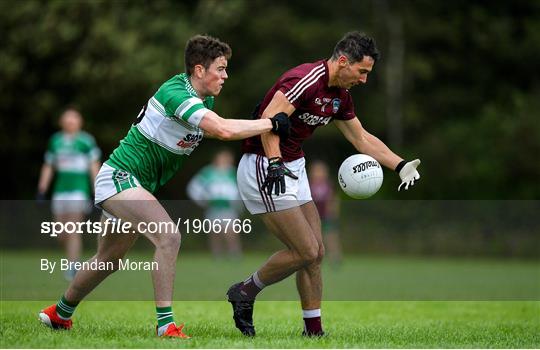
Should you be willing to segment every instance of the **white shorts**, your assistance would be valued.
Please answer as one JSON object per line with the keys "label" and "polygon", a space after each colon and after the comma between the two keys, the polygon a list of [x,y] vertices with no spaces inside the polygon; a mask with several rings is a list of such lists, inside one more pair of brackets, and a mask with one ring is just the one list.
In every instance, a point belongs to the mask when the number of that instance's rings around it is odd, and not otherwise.
{"label": "white shorts", "polygon": [[140,183],[135,176],[128,172],[123,170],[119,170],[112,167],[105,163],[103,163],[98,174],[97,175],[95,181],[95,199],[94,204],[99,208],[101,208],[101,203],[124,190],[136,187],[141,187]]}
{"label": "white shorts", "polygon": [[55,215],[69,214],[78,213],[89,214],[92,208],[87,194],[83,192],[76,191],[72,192],[66,192],[56,193],[52,195],[51,211]]}
{"label": "white shorts", "polygon": [[262,191],[262,186],[266,177],[268,162],[266,157],[254,154],[247,153],[242,156],[237,171],[237,178],[240,195],[248,211],[252,214],[258,214],[278,211],[300,206],[312,200],[309,184],[305,168],[305,159],[301,158],[290,162],[285,162],[286,167],[299,178],[296,180],[285,175],[286,188],[286,192],[277,196],[273,192],[270,196],[266,191]]}

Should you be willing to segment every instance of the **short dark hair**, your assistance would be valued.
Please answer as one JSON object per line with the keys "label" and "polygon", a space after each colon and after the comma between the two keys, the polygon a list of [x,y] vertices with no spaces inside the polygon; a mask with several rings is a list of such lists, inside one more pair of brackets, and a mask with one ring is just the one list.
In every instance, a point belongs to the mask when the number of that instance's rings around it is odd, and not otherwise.
{"label": "short dark hair", "polygon": [[66,112],[71,111],[78,112],[76,113],[82,114],[78,105],[73,103],[72,103],[65,106],[64,107],[62,111],[62,114]]}
{"label": "short dark hair", "polygon": [[345,34],[341,40],[336,44],[331,58],[334,60],[338,59],[340,55],[345,55],[351,62],[359,62],[363,60],[364,56],[369,56],[375,61],[379,60],[380,55],[374,39],[358,31],[353,31]]}
{"label": "short dark hair", "polygon": [[207,35],[195,35],[187,41],[185,51],[185,66],[186,72],[190,75],[192,74],[195,66],[199,64],[203,65],[207,69],[216,58],[223,56],[228,60],[232,55],[232,51],[230,47],[227,43],[222,42],[218,39]]}

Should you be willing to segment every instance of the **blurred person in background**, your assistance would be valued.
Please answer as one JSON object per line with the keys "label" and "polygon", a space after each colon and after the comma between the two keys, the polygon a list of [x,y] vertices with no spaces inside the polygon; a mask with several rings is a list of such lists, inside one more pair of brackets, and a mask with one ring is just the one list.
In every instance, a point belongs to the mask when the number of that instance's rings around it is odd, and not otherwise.
{"label": "blurred person in background", "polygon": [[[93,190],[93,184],[100,167],[100,151],[93,136],[82,130],[83,118],[80,112],[73,107],[68,107],[61,115],[59,121],[61,131],[53,134],[49,141],[38,183],[37,196],[38,200],[44,200],[54,178],[51,194],[52,202],[52,212],[54,221],[63,223],[72,222],[82,222],[92,209],[90,200]],[[57,236],[64,248],[67,259],[72,262],[80,261],[82,247],[82,238],[80,233],[62,233]],[[72,280],[76,272],[73,268],[64,272],[66,280]]]}
{"label": "blurred person in background", "polygon": [[[232,152],[226,149],[222,149],[216,153],[212,162],[200,170],[189,182],[187,188],[187,192],[189,197],[205,210],[205,219],[210,220],[210,222],[215,223],[220,227],[219,231],[210,233],[208,238],[211,252],[215,258],[226,258],[237,259],[241,258],[242,251],[239,233],[234,233],[232,229],[232,221],[238,219],[243,205],[240,201],[236,180],[236,169]],[[215,227],[213,223],[211,227]]]}
{"label": "blurred person in background", "polygon": [[320,160],[316,160],[309,165],[308,172],[308,176],[311,194],[313,200],[318,211],[321,221],[321,229],[325,246],[326,253],[331,264],[335,267],[340,266],[342,259],[342,248],[339,235],[339,199],[334,190],[334,187],[329,177],[329,169],[326,163]]}
{"label": "blurred person in background", "polygon": [[[272,131],[279,137],[287,138],[291,124],[288,118],[280,116],[268,119],[250,120],[228,119],[221,117],[213,111],[215,97],[219,95],[228,76],[226,69],[232,52],[228,44],[210,36],[196,35],[187,41],[184,55],[185,72],[175,75],[163,83],[142,108],[127,134],[100,169],[95,182],[95,205],[102,209],[102,222],[119,221],[136,229],[129,233],[109,234],[99,237],[97,254],[82,264],[89,266],[79,270],[59,301],[42,310],[38,315],[41,322],[54,329],[72,329],[71,318],[79,303],[108,276],[119,269],[120,263],[140,235],[146,238],[154,245],[154,255],[151,268],[157,324],[156,336],[189,339],[183,331],[183,324],[177,326],[173,316],[172,303],[177,258],[181,241],[181,235],[176,225],[154,194],[174,176],[205,136],[225,140],[237,140]],[[139,224],[156,223],[166,228],[155,234],[140,229]],[[100,263],[108,268],[102,269],[90,268]]]}

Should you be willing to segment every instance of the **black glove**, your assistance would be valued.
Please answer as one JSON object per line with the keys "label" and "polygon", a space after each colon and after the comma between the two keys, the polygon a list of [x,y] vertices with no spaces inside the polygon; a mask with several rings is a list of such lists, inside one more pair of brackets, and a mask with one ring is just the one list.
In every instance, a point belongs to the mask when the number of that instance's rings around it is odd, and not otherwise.
{"label": "black glove", "polygon": [[277,196],[281,193],[285,193],[286,188],[285,177],[286,175],[293,179],[297,179],[299,178],[290,171],[284,164],[281,157],[274,157],[269,159],[269,164],[267,168],[267,175],[265,180],[262,186],[262,189],[268,191],[266,192],[271,196],[273,188],[276,196]]}
{"label": "black glove", "polygon": [[289,137],[290,133],[290,120],[287,114],[283,112],[280,112],[270,119],[272,123],[272,132],[275,134],[279,135],[281,140],[285,140]]}

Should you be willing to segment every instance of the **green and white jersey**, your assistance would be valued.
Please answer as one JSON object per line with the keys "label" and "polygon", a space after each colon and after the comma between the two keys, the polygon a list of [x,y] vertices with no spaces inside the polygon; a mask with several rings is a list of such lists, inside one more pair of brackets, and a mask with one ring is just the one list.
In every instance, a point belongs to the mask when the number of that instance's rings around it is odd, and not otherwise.
{"label": "green and white jersey", "polygon": [[127,171],[135,175],[143,187],[152,193],[169,181],[181,166],[184,160],[199,144],[203,137],[203,130],[198,127],[205,113],[212,109],[214,104],[214,99],[211,95],[203,100],[198,97],[189,80],[188,75],[184,73],[174,76],[163,84],[143,108],[134,124],[120,144],[114,151],[106,163],[119,170]]}
{"label": "green and white jersey", "polygon": [[218,169],[212,165],[208,165],[200,170],[188,183],[187,192],[190,198],[202,206],[212,209],[237,209],[240,198],[236,180],[236,169],[232,167],[228,169]]}
{"label": "green and white jersey", "polygon": [[47,150],[45,154],[45,163],[51,165],[55,171],[55,180],[53,190],[53,194],[79,192],[89,197],[91,192],[90,181],[90,167],[93,162],[99,160],[101,153],[95,142],[94,138],[88,133],[81,131],[74,135],[70,135],[63,132],[57,132],[50,138]]}

